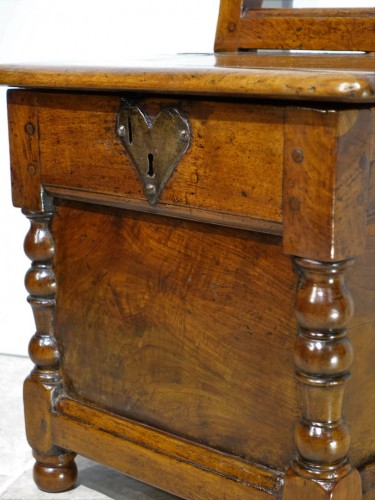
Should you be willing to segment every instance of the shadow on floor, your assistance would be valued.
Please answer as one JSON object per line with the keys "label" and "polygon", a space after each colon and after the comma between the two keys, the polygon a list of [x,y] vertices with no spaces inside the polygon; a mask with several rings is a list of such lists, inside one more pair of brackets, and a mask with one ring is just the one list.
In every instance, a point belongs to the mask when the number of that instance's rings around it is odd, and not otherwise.
{"label": "shadow on floor", "polygon": [[78,480],[78,485],[82,485],[89,489],[99,492],[113,500],[137,499],[142,500],[150,499],[159,500],[176,500],[178,497],[159,490],[116,471],[112,469],[95,463],[81,457],[77,457],[77,463],[79,471]]}

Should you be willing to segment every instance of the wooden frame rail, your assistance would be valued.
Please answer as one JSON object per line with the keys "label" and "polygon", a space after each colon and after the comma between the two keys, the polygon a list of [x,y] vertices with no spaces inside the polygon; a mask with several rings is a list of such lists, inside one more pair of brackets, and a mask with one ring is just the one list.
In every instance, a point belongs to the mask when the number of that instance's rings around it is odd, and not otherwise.
{"label": "wooden frame rail", "polygon": [[234,51],[258,49],[310,50],[337,51],[361,51],[370,52],[375,51],[375,8],[309,9],[300,8],[296,9],[285,8],[281,9],[250,8],[252,0],[222,0],[215,43],[215,51]]}

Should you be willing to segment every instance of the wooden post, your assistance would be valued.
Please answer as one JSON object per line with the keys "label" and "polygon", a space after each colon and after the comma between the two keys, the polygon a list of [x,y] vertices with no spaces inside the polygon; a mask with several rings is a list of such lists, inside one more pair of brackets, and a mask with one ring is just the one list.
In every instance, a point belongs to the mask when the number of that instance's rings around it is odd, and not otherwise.
{"label": "wooden post", "polygon": [[353,313],[353,302],[345,281],[345,271],[353,262],[349,260],[336,263],[324,263],[296,257],[295,264],[300,276],[295,308],[299,327],[294,353],[297,379],[300,385],[302,394],[302,416],[295,429],[295,438],[298,455],[287,478],[284,495],[286,499],[305,497],[315,499],[328,499],[353,500],[361,498],[361,483],[358,471],[352,469],[347,459],[350,442],[349,431],[342,417],[342,404],[346,382],[350,374],[349,370],[352,362],[352,348],[347,336],[347,325]]}
{"label": "wooden post", "polygon": [[295,307],[298,328],[294,356],[297,380],[301,391],[301,417],[295,428],[295,439],[297,455],[286,476],[283,500],[302,498],[306,500],[359,500],[363,497],[359,472],[350,465],[347,456],[350,445],[350,433],[341,413],[346,381],[349,377],[353,354],[347,334],[347,327],[353,312],[353,301],[345,281],[345,274],[357,255],[363,251],[366,239],[366,206],[370,135],[370,112],[366,110],[301,110],[294,108],[287,112],[284,166],[284,250],[293,257],[298,279]]}
{"label": "wooden post", "polygon": [[34,468],[34,480],[40,489],[50,492],[58,492],[66,490],[73,486],[77,477],[77,469],[74,460],[75,454],[67,452],[54,446],[53,442],[51,425],[53,404],[61,389],[61,384],[58,370],[60,358],[56,341],[54,337],[54,320],[56,283],[52,265],[54,250],[53,238],[49,229],[49,223],[53,212],[25,212],[31,223],[31,227],[25,239],[25,253],[32,260],[32,264],[25,278],[25,284],[29,294],[28,300],[33,310],[36,326],[36,332],[29,343],[29,355],[35,366],[30,375],[24,383],[24,397],[26,428],[27,437],[36,461]]}

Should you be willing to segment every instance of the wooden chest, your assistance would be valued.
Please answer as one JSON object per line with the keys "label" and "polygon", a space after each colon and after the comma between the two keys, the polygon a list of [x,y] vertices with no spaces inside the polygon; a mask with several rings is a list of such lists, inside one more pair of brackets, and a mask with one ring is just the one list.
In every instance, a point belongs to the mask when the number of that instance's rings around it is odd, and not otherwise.
{"label": "wooden chest", "polygon": [[79,453],[187,499],[314,499],[350,500],[375,498],[375,408],[375,233],[374,126],[375,58],[371,55],[341,57],[241,54],[208,56],[181,56],[172,63],[160,60],[144,68],[68,69],[57,67],[0,67],[0,82],[27,88],[8,92],[13,201],[32,222],[24,247],[32,263],[25,279],[38,330],[30,342],[30,355],[36,366],[25,383],[26,431],[36,459],[35,480],[41,489],[54,492],[70,488],[76,480],[75,453]]}

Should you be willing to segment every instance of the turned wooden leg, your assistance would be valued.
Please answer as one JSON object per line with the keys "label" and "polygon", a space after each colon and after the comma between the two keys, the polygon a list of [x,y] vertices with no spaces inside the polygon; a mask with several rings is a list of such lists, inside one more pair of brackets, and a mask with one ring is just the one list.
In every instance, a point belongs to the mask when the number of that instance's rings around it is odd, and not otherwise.
{"label": "turned wooden leg", "polygon": [[295,346],[296,373],[302,393],[302,416],[295,429],[295,438],[298,456],[286,477],[283,500],[358,500],[362,498],[359,472],[351,467],[347,458],[350,440],[349,431],[342,417],[342,403],[346,381],[350,374],[349,369],[352,362],[352,348],[347,335],[347,325],[353,313],[353,305],[351,297],[344,280],[345,271],[351,264],[351,260],[333,263],[323,263],[296,257],[295,263],[300,276],[300,283],[296,300],[296,315],[299,326],[299,330]]}
{"label": "turned wooden leg", "polygon": [[24,384],[24,398],[26,433],[36,461],[34,469],[34,480],[40,489],[50,492],[60,492],[71,488],[75,483],[77,476],[77,470],[74,460],[74,454],[60,449],[54,446],[52,436],[52,421],[51,412],[55,401],[61,389],[61,383],[58,371],[60,357],[56,340],[54,336],[54,322],[56,282],[52,267],[52,261],[54,253],[54,245],[49,226],[52,213],[41,213],[27,212],[26,214],[32,224],[25,240],[25,253],[32,260],[32,264],[25,278],[25,284],[29,294],[28,300],[33,310],[37,331],[30,341],[29,348],[30,359],[36,364],[34,368]]}
{"label": "turned wooden leg", "polygon": [[77,468],[74,459],[76,455],[73,453],[67,453],[59,455],[45,455],[40,454],[34,450],[33,454],[36,460],[33,472],[33,477],[35,482],[41,490],[49,492],[62,492],[74,486],[77,476]]}

